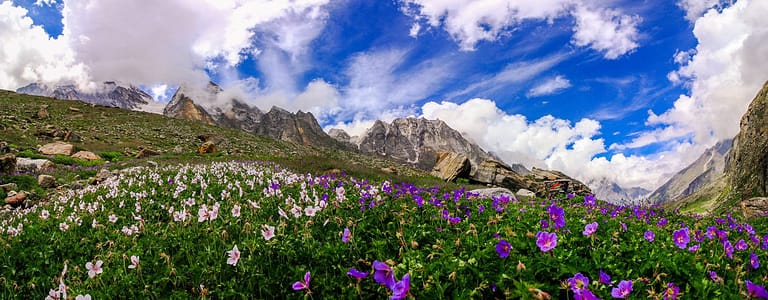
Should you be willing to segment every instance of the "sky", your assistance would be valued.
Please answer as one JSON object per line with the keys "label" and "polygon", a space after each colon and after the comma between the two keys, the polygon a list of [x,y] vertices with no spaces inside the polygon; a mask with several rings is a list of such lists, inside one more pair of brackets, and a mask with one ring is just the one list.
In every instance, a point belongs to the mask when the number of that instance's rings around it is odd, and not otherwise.
{"label": "sky", "polygon": [[605,178],[626,188],[639,187],[653,190],[719,140],[734,137],[747,106],[768,77],[768,0],[381,0],[295,0],[291,1],[243,0],[13,0],[0,2],[0,89],[14,90],[30,83],[75,83],[86,89],[98,82],[115,80],[141,86],[159,102],[167,102],[178,86],[203,87],[211,79],[230,94],[266,111],[274,105],[290,110],[311,111],[325,129],[340,128],[359,136],[377,119],[386,121],[407,116],[442,120],[506,162],[559,170],[585,182]]}

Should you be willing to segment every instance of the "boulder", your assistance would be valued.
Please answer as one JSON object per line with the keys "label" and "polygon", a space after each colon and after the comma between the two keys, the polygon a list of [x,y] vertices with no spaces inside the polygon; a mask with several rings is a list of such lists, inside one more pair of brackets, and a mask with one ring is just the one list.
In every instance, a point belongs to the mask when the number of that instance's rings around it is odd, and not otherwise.
{"label": "boulder", "polygon": [[7,204],[15,207],[21,205],[27,197],[27,193],[21,192],[13,195],[9,195],[9,196],[5,198],[5,204]]}
{"label": "boulder", "polygon": [[48,106],[49,105],[41,105],[36,115],[37,118],[42,119],[46,119],[50,117],[50,115],[47,110]]}
{"label": "boulder", "polygon": [[156,151],[145,148],[143,148],[136,154],[135,158],[141,159],[142,158],[146,158],[148,157],[160,155],[160,153]]}
{"label": "boulder", "polygon": [[54,155],[58,154],[67,156],[71,155],[74,148],[73,145],[67,143],[61,142],[55,142],[44,145],[37,150],[44,155]]}
{"label": "boulder", "polygon": [[8,143],[0,141],[0,154],[5,154],[10,153],[10,148],[8,144]]}
{"label": "boulder", "polygon": [[740,202],[740,205],[743,211],[745,217],[749,217],[764,216],[768,213],[768,197],[755,197]]}
{"label": "boulder", "polygon": [[536,197],[536,193],[527,189],[519,189],[516,193],[517,197],[521,198],[526,197],[527,197],[531,198]]}
{"label": "boulder", "polygon": [[42,174],[38,176],[38,185],[44,188],[52,188],[56,187],[56,178],[50,175]]}
{"label": "boulder", "polygon": [[484,189],[480,189],[470,190],[469,193],[473,193],[478,194],[482,197],[487,197],[491,198],[498,197],[503,195],[510,196],[514,196],[514,194],[509,189],[503,188],[488,188]]}
{"label": "boulder", "polygon": [[17,169],[17,159],[14,154],[6,154],[0,155],[0,175],[9,175],[14,173]]}
{"label": "boulder", "polygon": [[63,139],[65,140],[63,141],[74,142],[80,142],[81,140],[80,136],[76,133],[74,131],[68,130],[67,130],[64,135]]}
{"label": "boulder", "polygon": [[530,184],[529,180],[512,170],[509,166],[502,162],[494,159],[489,159],[482,162],[476,169],[473,174],[471,174],[470,179],[480,183],[493,185],[508,188],[512,190],[516,190],[522,188],[528,188]]}
{"label": "boulder", "polygon": [[106,169],[101,169],[96,175],[95,177],[91,179],[91,184],[98,184],[104,181],[113,176],[112,172]]}
{"label": "boulder", "polygon": [[453,181],[459,178],[467,178],[471,170],[470,162],[467,156],[451,152],[443,152],[438,155],[436,163],[431,173],[432,175],[447,181]]}
{"label": "boulder", "polygon": [[48,160],[44,159],[33,159],[20,157],[16,159],[16,165],[17,171],[22,172],[41,172],[49,170],[55,168],[55,164]]}
{"label": "boulder", "polygon": [[102,159],[101,157],[89,151],[78,151],[78,152],[72,155],[71,157],[73,158],[89,160],[98,160]]}
{"label": "boulder", "polygon": [[379,169],[383,172],[389,174],[397,175],[398,173],[397,169],[396,169],[392,167],[386,167]]}
{"label": "boulder", "polygon": [[198,153],[201,154],[215,153],[217,152],[216,145],[214,142],[210,141],[205,141],[198,149]]}

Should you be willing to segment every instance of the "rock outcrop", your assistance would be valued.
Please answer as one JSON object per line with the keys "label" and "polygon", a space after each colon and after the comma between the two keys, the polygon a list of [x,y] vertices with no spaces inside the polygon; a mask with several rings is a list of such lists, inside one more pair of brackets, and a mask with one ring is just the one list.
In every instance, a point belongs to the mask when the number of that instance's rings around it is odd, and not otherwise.
{"label": "rock outcrop", "polygon": [[51,170],[55,168],[55,164],[47,159],[33,159],[21,157],[17,157],[16,160],[16,165],[17,171],[22,172],[43,172]]}
{"label": "rock outcrop", "polygon": [[[182,88],[179,88],[175,93],[170,101],[163,110],[163,114],[170,117],[195,121],[211,125],[216,125],[216,123],[210,115],[200,106],[195,103],[193,99],[186,95]],[[221,89],[214,85],[209,87],[208,90],[212,93],[219,93]]]}
{"label": "rock outcrop", "polygon": [[0,175],[9,175],[13,174],[16,170],[17,166],[17,159],[14,154],[4,154],[0,155]]}
{"label": "rock outcrop", "polygon": [[102,159],[101,157],[97,155],[92,152],[82,150],[84,151],[79,151],[71,155],[72,158],[88,160],[98,160]]}
{"label": "rock outcrop", "polygon": [[688,166],[674,175],[648,197],[651,204],[660,204],[680,199],[692,194],[712,182],[724,173],[725,165],[725,161],[727,153],[731,148],[733,143],[733,139],[724,139],[708,149],[696,160]]}
{"label": "rock outcrop", "polygon": [[18,89],[18,93],[40,96],[50,97],[63,100],[78,100],[89,103],[126,109],[139,109],[154,102],[153,98],[148,94],[136,86],[111,81],[107,81],[92,88],[87,91],[81,90],[78,86],[71,84],[61,84],[53,86],[49,86],[41,83],[33,83]]}
{"label": "rock outcrop", "polygon": [[618,205],[622,205],[645,204],[647,196],[652,192],[641,187],[623,188],[614,182],[604,177],[599,179],[590,181],[587,184],[593,192],[596,198],[602,200]]}
{"label": "rock outcrop", "polygon": [[752,198],[739,202],[742,209],[744,217],[748,217],[765,216],[768,211],[768,197],[756,197]]}
{"label": "rock outcrop", "polygon": [[766,82],[749,106],[740,123],[740,131],[733,141],[733,146],[726,157],[725,172],[730,180],[729,184],[732,188],[731,194],[743,200],[758,197],[768,196],[768,82]]}
{"label": "rock outcrop", "polygon": [[459,178],[466,178],[470,175],[471,166],[469,160],[466,156],[460,154],[449,152],[443,152],[439,154],[436,164],[431,173],[432,175],[447,181],[453,181]]}

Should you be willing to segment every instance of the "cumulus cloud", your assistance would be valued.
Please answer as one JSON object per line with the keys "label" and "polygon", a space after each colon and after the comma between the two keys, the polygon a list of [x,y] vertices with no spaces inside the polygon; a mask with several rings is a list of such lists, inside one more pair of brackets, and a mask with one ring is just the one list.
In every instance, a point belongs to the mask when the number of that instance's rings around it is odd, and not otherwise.
{"label": "cumulus cloud", "polygon": [[560,170],[585,182],[594,179],[607,178],[625,187],[639,186],[648,189],[652,189],[659,185],[662,178],[679,170],[683,166],[667,150],[653,157],[628,156],[619,153],[608,158],[604,156],[607,152],[603,139],[599,138],[601,125],[598,121],[586,118],[573,122],[547,115],[535,120],[529,120],[523,115],[507,113],[498,108],[495,102],[487,99],[474,98],[461,104],[450,102],[430,102],[422,105],[422,116],[431,119],[440,119],[459,131],[469,139],[477,143],[484,149],[495,153],[507,163],[522,163],[527,166]]}
{"label": "cumulus cloud", "polygon": [[555,94],[560,92],[572,86],[569,80],[563,76],[557,74],[557,76],[547,79],[534,87],[527,93],[527,97],[535,97]]}
{"label": "cumulus cloud", "polygon": [[2,1],[0,5],[0,54],[0,64],[4,67],[0,68],[0,88],[13,90],[29,83],[37,81],[45,83],[55,83],[61,81],[87,82],[89,78],[87,67],[76,60],[75,53],[71,48],[67,40],[63,38],[50,38],[41,26],[33,25],[33,20],[27,16],[28,11],[21,7],[16,6],[10,1]]}
{"label": "cumulus cloud", "polygon": [[472,51],[480,41],[494,41],[513,32],[522,23],[528,21],[544,21],[552,23],[558,18],[569,15],[576,19],[573,42],[576,46],[587,46],[604,54],[605,58],[615,59],[637,48],[639,35],[637,28],[641,20],[638,16],[625,15],[620,10],[604,7],[596,7],[586,6],[598,4],[594,1],[559,0],[521,1],[504,0],[454,1],[432,0],[402,0],[404,13],[418,22],[424,21],[429,27],[440,27],[447,31],[464,51]]}
{"label": "cumulus cloud", "polygon": [[768,14],[768,2],[757,0],[742,0],[720,11],[710,10],[696,21],[693,32],[698,41],[697,48],[675,54],[675,60],[682,65],[668,76],[690,88],[690,93],[679,96],[672,107],[660,114],[650,111],[646,124],[655,129],[643,133],[625,146],[633,148],[640,147],[657,142],[686,142],[690,139],[698,147],[696,152],[684,156],[698,155],[705,147],[713,145],[716,141],[734,136],[739,131],[739,120],[756,93],[767,79],[765,70],[768,70],[768,29],[765,25],[764,16]]}
{"label": "cumulus cloud", "polygon": [[638,16],[623,15],[620,11],[614,9],[602,8],[593,9],[583,5],[577,5],[573,13],[576,20],[576,25],[573,29],[574,33],[573,39],[573,43],[578,46],[588,46],[593,49],[604,53],[604,57],[608,59],[615,59],[630,52],[638,47],[639,34],[637,27],[642,19]]}

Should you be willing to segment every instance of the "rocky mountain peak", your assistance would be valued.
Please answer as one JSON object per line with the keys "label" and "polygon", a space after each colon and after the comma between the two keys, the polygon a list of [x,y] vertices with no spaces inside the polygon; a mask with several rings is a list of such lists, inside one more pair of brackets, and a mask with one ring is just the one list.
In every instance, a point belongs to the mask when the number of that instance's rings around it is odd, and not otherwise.
{"label": "rocky mountain peak", "polygon": [[50,97],[62,100],[76,100],[99,105],[117,107],[125,109],[141,110],[155,101],[152,97],[138,87],[113,81],[107,81],[85,90],[81,90],[76,84],[66,83],[51,85],[36,82],[17,89],[17,93],[40,96]]}

